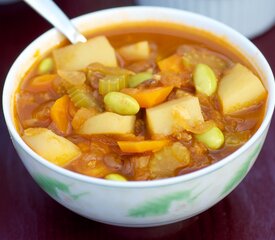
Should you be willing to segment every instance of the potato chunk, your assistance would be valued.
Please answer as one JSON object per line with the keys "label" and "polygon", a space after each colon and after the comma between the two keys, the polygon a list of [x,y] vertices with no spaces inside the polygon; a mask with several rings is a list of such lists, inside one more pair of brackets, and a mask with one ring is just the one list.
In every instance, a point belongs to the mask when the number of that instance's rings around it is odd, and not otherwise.
{"label": "potato chunk", "polygon": [[140,41],[142,42],[137,42],[137,43],[125,46],[122,47],[118,49],[119,54],[126,60],[129,61],[144,60],[150,57],[150,50],[149,43],[146,41]]}
{"label": "potato chunk", "polygon": [[[147,123],[150,131],[152,135],[169,135],[173,133],[175,128],[177,128],[177,124],[179,123],[178,119],[174,117],[174,113],[180,111],[177,116],[182,118],[190,123],[193,122],[195,126],[195,122],[203,122],[204,120],[201,111],[201,109],[198,98],[193,96],[186,96],[181,98],[174,100],[166,102],[155,107],[150,108],[146,109]],[[180,126],[183,127],[185,126]]]}
{"label": "potato chunk", "polygon": [[219,98],[221,102],[224,114],[231,114],[238,111],[242,110],[247,107],[257,104],[265,98],[267,93],[260,79],[244,66],[240,64],[236,64],[221,80],[219,84],[218,93]]}
{"label": "potato chunk", "polygon": [[81,134],[87,135],[98,134],[125,134],[132,133],[134,132],[134,128],[135,122],[136,117],[132,115],[133,116],[123,116],[115,113],[109,112],[105,112],[89,118],[89,119],[85,121],[83,125],[80,128],[78,132]]}
{"label": "potato chunk", "polygon": [[74,144],[65,138],[57,135],[51,131],[45,128],[29,128],[24,131],[23,140],[38,154],[47,160],[57,165],[62,166],[66,165],[66,164],[80,156],[81,152],[79,148]]}
{"label": "potato chunk", "polygon": [[95,62],[100,63],[106,66],[115,67],[117,66],[116,54],[114,48],[110,44],[108,40],[105,36],[99,36],[94,38],[93,38],[84,43],[80,43],[73,45],[66,46],[62,48],[57,49],[53,51],[53,54],[57,69],[60,70],[68,70],[66,71],[80,70],[86,68],[90,64]]}

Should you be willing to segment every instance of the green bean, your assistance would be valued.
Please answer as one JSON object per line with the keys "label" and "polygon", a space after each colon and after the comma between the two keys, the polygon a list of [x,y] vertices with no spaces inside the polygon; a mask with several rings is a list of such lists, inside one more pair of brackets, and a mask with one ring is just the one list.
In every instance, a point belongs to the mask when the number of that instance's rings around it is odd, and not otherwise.
{"label": "green bean", "polygon": [[106,94],[104,98],[104,102],[107,110],[110,111],[123,115],[133,115],[137,113],[139,111],[140,107],[137,101],[132,97],[126,94],[119,92],[110,92]]}
{"label": "green bean", "polygon": [[214,150],[218,149],[223,145],[224,141],[224,135],[220,129],[216,127],[212,127],[212,128],[201,134],[199,134],[195,135],[196,139],[204,144],[209,148]]}
{"label": "green bean", "polygon": [[105,179],[109,180],[118,181],[127,181],[127,179],[123,176],[119,174],[112,173],[107,175],[106,174]]}
{"label": "green bean", "polygon": [[129,77],[128,83],[129,87],[133,88],[137,86],[143,82],[153,78],[153,74],[149,72],[141,72],[139,73],[138,73]]}
{"label": "green bean", "polygon": [[40,63],[38,67],[38,73],[40,74],[44,74],[52,72],[52,71],[54,67],[54,63],[52,58],[50,57],[43,59]]}
{"label": "green bean", "polygon": [[210,96],[216,91],[217,87],[217,79],[215,74],[211,68],[208,65],[204,64],[197,64],[194,71],[193,76],[193,78],[196,90],[201,93],[205,94],[208,96]]}

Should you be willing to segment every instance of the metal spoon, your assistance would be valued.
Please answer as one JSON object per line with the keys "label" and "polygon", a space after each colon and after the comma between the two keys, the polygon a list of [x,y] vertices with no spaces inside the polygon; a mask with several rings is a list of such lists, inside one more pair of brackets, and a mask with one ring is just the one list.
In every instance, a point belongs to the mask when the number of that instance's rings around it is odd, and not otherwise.
{"label": "metal spoon", "polygon": [[80,42],[86,42],[87,40],[74,26],[67,16],[64,13],[52,0],[23,0],[55,27],[61,32],[68,38],[70,42],[74,44]]}

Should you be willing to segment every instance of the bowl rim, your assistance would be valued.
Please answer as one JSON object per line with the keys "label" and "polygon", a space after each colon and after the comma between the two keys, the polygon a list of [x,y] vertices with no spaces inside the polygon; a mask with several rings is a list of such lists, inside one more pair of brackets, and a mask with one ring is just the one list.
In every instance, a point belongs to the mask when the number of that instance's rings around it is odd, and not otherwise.
{"label": "bowl rim", "polygon": [[[14,83],[13,75],[14,75],[22,57],[31,49],[43,39],[59,32],[53,28],[44,33],[30,43],[20,54],[16,59],[10,69],[5,80],[2,97],[2,102],[5,121],[12,139],[18,143],[23,150],[40,164],[49,169],[68,178],[71,178],[79,181],[96,185],[103,187],[132,188],[148,188],[178,184],[182,182],[186,182],[205,175],[221,168],[226,165],[240,155],[247,151],[262,135],[269,126],[275,106],[275,90],[274,77],[267,61],[257,47],[245,37],[230,27],[213,19],[191,12],[164,7],[138,6],[130,6],[128,7],[121,7],[102,10],[85,14],[73,19],[73,23],[77,25],[88,20],[88,18],[99,17],[120,13],[125,13],[141,11],[165,13],[169,15],[179,15],[195,19],[201,21],[205,21],[209,24],[221,28],[224,34],[230,34],[246,45],[257,53],[257,62],[261,62],[264,70],[265,70],[266,80],[269,86],[268,91],[268,96],[265,116],[259,128],[249,140],[241,147],[231,154],[215,163],[201,169],[179,176],[149,181],[130,181],[124,182],[110,181],[85,175],[68,170],[58,166],[46,160],[33,151],[23,140],[15,128],[13,118],[11,115],[11,99],[8,98],[9,89],[10,82]],[[10,90],[13,95],[15,89],[10,87],[10,88],[13,90]],[[181,23],[185,26],[189,24]],[[233,45],[231,41],[227,41]],[[139,20],[135,20],[137,23]]]}

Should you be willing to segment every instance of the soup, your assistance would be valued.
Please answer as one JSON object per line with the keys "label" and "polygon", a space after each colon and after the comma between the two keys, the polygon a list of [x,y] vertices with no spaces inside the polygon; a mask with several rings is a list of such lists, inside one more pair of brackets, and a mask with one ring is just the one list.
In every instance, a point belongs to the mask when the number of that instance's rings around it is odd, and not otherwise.
{"label": "soup", "polygon": [[22,80],[16,95],[16,121],[18,130],[25,142],[37,153],[50,162],[75,172],[94,177],[120,181],[144,181],[179,176],[206,167],[227,156],[243,145],[253,135],[260,125],[264,114],[267,92],[262,83],[259,75],[252,66],[238,51],[227,45],[225,41],[204,32],[175,25],[149,22],[141,25],[130,24],[95,30],[87,42],[74,45],[63,44],[42,57],[29,71]]}

